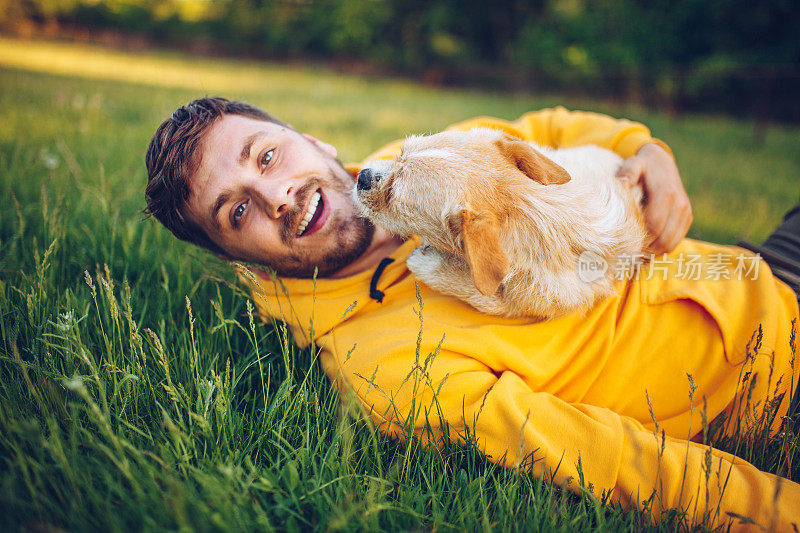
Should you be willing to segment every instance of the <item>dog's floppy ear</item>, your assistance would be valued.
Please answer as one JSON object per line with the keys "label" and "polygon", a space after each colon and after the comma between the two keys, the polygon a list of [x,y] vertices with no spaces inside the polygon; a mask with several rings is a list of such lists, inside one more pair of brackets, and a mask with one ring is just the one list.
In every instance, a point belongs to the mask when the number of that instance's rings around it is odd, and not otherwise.
{"label": "dog's floppy ear", "polygon": [[470,268],[475,286],[484,296],[491,296],[498,290],[499,286],[509,270],[509,262],[500,244],[499,224],[495,217],[485,212],[478,213],[464,208],[460,213],[460,223],[464,252]]}
{"label": "dog's floppy ear", "polygon": [[560,166],[531,147],[528,143],[513,137],[507,135],[495,142],[501,153],[506,157],[522,172],[532,179],[544,185],[559,184],[567,183],[570,179],[570,175]]}

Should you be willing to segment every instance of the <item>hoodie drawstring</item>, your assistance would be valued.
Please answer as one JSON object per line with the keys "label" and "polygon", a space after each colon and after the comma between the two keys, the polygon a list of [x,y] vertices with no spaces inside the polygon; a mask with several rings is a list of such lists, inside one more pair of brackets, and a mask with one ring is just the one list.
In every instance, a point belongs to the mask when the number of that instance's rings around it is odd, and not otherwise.
{"label": "hoodie drawstring", "polygon": [[370,297],[381,304],[385,293],[377,289],[377,283],[385,268],[395,260],[386,256],[381,261],[377,267],[370,281]]}

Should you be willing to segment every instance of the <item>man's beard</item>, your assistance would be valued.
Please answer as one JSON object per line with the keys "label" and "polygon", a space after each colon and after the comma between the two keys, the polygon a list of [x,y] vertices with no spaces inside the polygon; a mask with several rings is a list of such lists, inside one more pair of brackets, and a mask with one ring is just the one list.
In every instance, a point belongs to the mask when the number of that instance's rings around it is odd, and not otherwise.
{"label": "man's beard", "polygon": [[[330,237],[336,241],[321,257],[311,259],[305,253],[299,252],[276,261],[271,261],[267,264],[281,277],[303,278],[326,277],[340,270],[359,258],[371,244],[375,229],[374,225],[367,219],[356,215],[354,209],[351,217],[346,219],[347,215],[339,211],[333,211],[327,224],[335,229],[335,233]],[[337,160],[333,159],[326,179],[311,179],[297,194],[297,206],[305,206],[309,196],[322,186],[341,194],[350,201],[350,190],[353,185],[351,176]],[[296,240],[294,233],[298,219],[303,213],[294,213],[293,215],[284,217],[284,226],[281,231],[281,240],[290,248]]]}

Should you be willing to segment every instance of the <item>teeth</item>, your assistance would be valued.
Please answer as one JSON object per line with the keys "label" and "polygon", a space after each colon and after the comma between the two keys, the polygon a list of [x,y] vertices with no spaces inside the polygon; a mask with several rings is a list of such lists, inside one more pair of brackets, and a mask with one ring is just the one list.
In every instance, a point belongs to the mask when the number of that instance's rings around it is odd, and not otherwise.
{"label": "teeth", "polygon": [[308,206],[308,210],[302,220],[298,228],[296,235],[298,237],[302,235],[311,219],[312,219],[315,213],[320,200],[320,196],[319,192],[315,192],[310,201]]}

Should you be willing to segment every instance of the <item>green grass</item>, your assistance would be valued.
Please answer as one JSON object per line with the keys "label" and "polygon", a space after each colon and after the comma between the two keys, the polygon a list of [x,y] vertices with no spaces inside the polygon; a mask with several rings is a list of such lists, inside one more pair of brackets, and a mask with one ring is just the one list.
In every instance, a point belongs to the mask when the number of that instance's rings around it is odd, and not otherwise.
{"label": "green grass", "polygon": [[[156,126],[180,104],[204,94],[243,98],[338,146],[344,160],[357,160],[382,144],[411,132],[432,131],[479,113],[513,119],[527,110],[560,104],[641,120],[674,149],[697,215],[691,236],[722,242],[763,238],[800,195],[800,128],[772,127],[762,147],[752,145],[752,124],[709,116],[672,117],[631,107],[539,96],[425,88],[408,82],[356,78],[318,69],[229,60],[209,60],[168,53],[130,54],[102,48],[0,39],[0,179],[3,191],[0,230],[0,527],[8,528],[227,530],[254,529],[453,529],[620,530],[648,528],[641,515],[598,506],[594,500],[567,495],[522,471],[501,470],[468,446],[422,447],[413,441],[395,443],[376,433],[358,412],[347,414],[318,366],[315,352],[297,350],[282,327],[256,320],[229,267],[209,255],[176,241],[153,221],[142,221],[145,147]],[[800,465],[797,437],[765,446],[753,436],[727,445],[762,468],[779,473],[788,457]],[[668,521],[651,528],[669,531],[675,524]]]}

